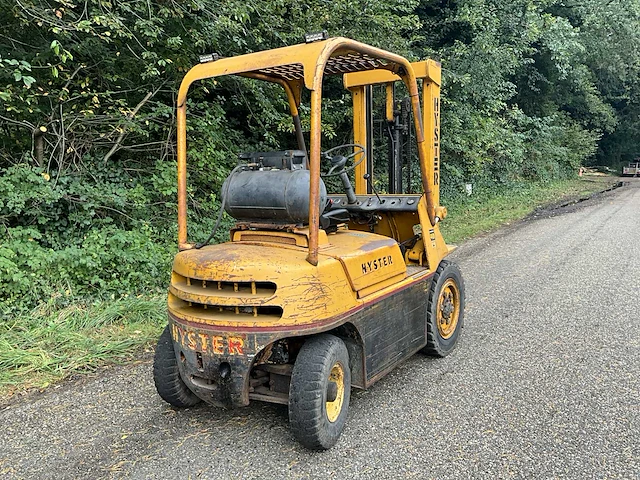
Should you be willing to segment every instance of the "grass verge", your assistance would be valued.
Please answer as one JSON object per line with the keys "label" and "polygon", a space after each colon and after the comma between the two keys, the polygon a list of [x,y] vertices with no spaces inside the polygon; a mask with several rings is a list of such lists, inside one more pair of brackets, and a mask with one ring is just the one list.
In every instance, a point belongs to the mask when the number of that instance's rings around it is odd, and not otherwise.
{"label": "grass verge", "polygon": [[73,373],[90,372],[105,364],[122,363],[133,359],[141,351],[143,346],[155,342],[166,322],[166,306],[164,298],[128,298],[97,302],[90,304],[78,304],[61,308],[47,303],[29,314],[10,320],[0,320],[0,395],[5,396],[21,390],[36,388],[41,389]]}
{"label": "grass verge", "polygon": [[485,192],[447,202],[448,216],[441,226],[441,230],[448,243],[456,244],[463,240],[494,229],[500,226],[525,217],[541,206],[558,201],[584,197],[603,190],[617,181],[616,177],[602,176],[587,176],[578,178],[553,182],[546,184],[525,184],[516,188],[499,191]]}
{"label": "grass verge", "polygon": [[[29,314],[9,320],[0,320],[0,396],[35,388],[41,389],[74,373],[91,372],[104,365],[125,362],[135,359],[145,346],[154,344],[166,322],[166,301],[164,297],[142,298],[128,298],[96,302],[89,304],[77,304],[61,308],[52,303],[44,305]],[[544,185],[534,184],[500,192],[488,192],[447,203],[449,214],[441,228],[448,242],[454,243],[526,216],[540,206],[551,202],[582,197],[606,188],[614,182],[613,177],[585,177]]]}

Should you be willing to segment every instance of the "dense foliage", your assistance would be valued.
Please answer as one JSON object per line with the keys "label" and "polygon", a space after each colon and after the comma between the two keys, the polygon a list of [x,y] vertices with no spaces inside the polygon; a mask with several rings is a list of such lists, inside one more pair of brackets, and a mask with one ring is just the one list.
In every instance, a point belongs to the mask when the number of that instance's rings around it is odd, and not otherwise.
{"label": "dense foliage", "polygon": [[[146,1],[0,0],[0,172],[0,314],[10,314],[45,301],[63,302],[79,297],[117,296],[163,288],[175,245],[175,94],[181,78],[203,52],[219,52],[226,56],[298,43],[305,32],[324,29],[419,59],[429,57],[440,59],[444,67],[443,126],[444,193],[452,198],[467,181],[484,187],[509,186],[522,181],[548,181],[568,175],[587,162],[615,166],[637,154],[640,122],[640,3],[636,1],[556,0],[345,0],[340,2],[276,0],[249,2],[232,0]],[[212,224],[218,204],[217,193],[238,151],[290,147],[290,124],[281,92],[275,86],[235,79],[220,79],[195,89],[190,101],[190,211],[193,237],[204,239]],[[348,137],[341,109],[326,118],[326,135]],[[338,94],[334,106],[345,104]]]}

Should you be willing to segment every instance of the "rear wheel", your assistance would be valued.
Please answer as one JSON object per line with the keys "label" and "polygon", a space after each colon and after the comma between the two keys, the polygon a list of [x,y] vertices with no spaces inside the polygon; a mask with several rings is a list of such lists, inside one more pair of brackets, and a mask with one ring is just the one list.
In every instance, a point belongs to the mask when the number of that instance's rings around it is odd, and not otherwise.
{"label": "rear wheel", "polygon": [[441,357],[448,355],[455,347],[463,324],[465,297],[464,283],[459,268],[453,263],[443,260],[438,267],[432,281],[429,293],[427,315],[427,345],[423,348],[423,352],[430,355]]}
{"label": "rear wheel", "polygon": [[330,448],[337,442],[346,421],[350,397],[351,377],[348,352],[342,340],[330,334],[321,334],[306,341],[298,354],[292,373],[289,396],[289,418],[293,435],[305,447],[316,450],[324,450]]}
{"label": "rear wheel", "polygon": [[156,388],[161,398],[175,407],[182,408],[194,406],[202,401],[189,389],[180,376],[179,370],[169,328],[168,325],[163,332],[157,344],[154,358],[153,375]]}

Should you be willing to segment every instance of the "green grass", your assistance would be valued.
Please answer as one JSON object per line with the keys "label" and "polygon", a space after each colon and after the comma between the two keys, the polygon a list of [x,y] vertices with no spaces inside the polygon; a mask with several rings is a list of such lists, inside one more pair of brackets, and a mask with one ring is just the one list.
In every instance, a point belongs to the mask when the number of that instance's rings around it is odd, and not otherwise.
{"label": "green grass", "polygon": [[[54,303],[45,304],[33,312],[8,320],[0,320],[0,396],[35,388],[42,389],[72,374],[96,371],[101,366],[135,360],[147,348],[154,344],[166,322],[166,301],[165,297],[139,298],[127,297],[122,299],[99,301],[89,304],[77,304],[61,308]],[[487,193],[464,198],[447,204],[449,215],[442,225],[443,232],[448,242],[455,243],[525,216],[541,205],[567,198],[578,198],[603,189],[616,180],[610,177],[584,177],[584,178],[552,183],[546,185],[532,184],[507,191]]]}
{"label": "green grass", "polygon": [[166,322],[166,305],[164,297],[152,298],[128,298],[69,306],[61,309],[51,305],[44,305],[29,314],[10,320],[0,320],[0,395],[7,395],[17,391],[33,388],[41,389],[74,373],[90,372],[106,364],[121,363],[135,359],[143,350],[144,346],[156,341]]}
{"label": "green grass", "polygon": [[481,233],[490,231],[500,226],[525,217],[539,207],[553,202],[583,197],[602,190],[614,183],[617,179],[612,177],[602,176],[587,176],[579,178],[553,182],[546,184],[533,184],[523,185],[516,189],[481,193],[445,203],[449,213],[441,226],[441,230],[447,242],[455,244]]}

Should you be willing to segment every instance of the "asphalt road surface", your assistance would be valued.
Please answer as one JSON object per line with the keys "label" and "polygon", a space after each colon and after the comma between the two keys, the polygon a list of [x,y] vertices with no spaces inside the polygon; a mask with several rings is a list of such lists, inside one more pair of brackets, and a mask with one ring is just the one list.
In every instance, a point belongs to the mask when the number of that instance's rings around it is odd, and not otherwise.
{"label": "asphalt road surface", "polygon": [[75,479],[112,478],[270,479],[275,478],[372,478],[463,479],[467,478],[640,479],[640,181],[632,179],[629,185],[580,204],[551,212],[466,243],[454,254],[467,283],[466,325],[457,350],[446,359],[433,359],[417,354],[366,392],[354,391],[346,428],[337,446],[325,453],[306,451],[294,441],[288,429],[286,407],[257,403],[234,412],[203,407],[179,411],[169,408],[155,393],[148,359],[132,367],[109,369],[105,374],[15,401],[0,412],[0,478]]}

